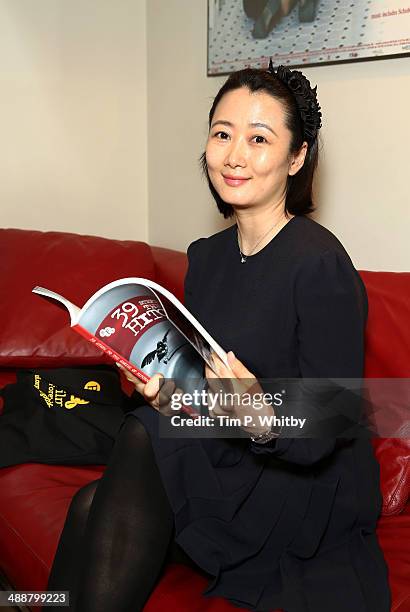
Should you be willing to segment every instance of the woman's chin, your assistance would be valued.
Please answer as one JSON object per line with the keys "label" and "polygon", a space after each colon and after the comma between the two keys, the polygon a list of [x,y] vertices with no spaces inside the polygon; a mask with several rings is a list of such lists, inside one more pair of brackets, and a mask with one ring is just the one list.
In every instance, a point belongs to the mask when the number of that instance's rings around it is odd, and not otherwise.
{"label": "woman's chin", "polygon": [[231,205],[235,210],[247,209],[253,207],[254,203],[249,201],[249,199],[244,200],[246,199],[235,198],[229,197],[231,198],[223,198],[224,202]]}
{"label": "woman's chin", "polygon": [[248,207],[251,199],[247,194],[243,193],[235,192],[231,189],[229,190],[223,189],[218,192],[223,201],[226,203],[236,207]]}

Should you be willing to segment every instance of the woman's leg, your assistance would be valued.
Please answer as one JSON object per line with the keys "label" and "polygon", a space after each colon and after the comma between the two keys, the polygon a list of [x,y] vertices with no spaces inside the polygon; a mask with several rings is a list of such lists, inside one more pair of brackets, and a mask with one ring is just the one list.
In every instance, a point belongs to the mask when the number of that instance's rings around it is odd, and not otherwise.
{"label": "woman's leg", "polygon": [[79,575],[78,566],[80,561],[82,544],[85,533],[87,519],[92,502],[99,480],[96,480],[79,489],[72,499],[57,549],[48,582],[47,590],[52,591],[57,591],[66,590],[70,592],[70,605],[69,610],[74,610],[73,603],[77,589],[77,582]]}
{"label": "woman's leg", "polygon": [[101,479],[88,484],[77,492],[72,501],[58,547],[49,579],[48,590],[70,590],[70,611],[136,611],[142,608],[154,585],[165,562],[180,562],[196,567],[194,563],[173,540],[173,514],[164,490],[149,437],[142,423],[133,417],[127,417],[119,432],[110,461]]}
{"label": "woman's leg", "polygon": [[82,553],[82,565],[75,612],[113,612],[126,612],[142,610],[160,574],[173,533],[174,524],[173,515],[161,478],[149,437],[142,423],[134,417],[128,416],[119,433],[108,465],[97,487],[87,522]]}

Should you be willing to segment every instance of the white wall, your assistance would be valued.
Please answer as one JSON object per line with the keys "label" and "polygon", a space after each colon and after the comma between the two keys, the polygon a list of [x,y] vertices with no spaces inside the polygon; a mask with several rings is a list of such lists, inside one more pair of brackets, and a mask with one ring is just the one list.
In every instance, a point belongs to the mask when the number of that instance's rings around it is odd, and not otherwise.
{"label": "white wall", "polygon": [[0,0],[0,178],[1,226],[10,227],[63,230],[122,238],[148,239],[147,218],[146,37],[145,0]]}
{"label": "white wall", "polygon": [[[208,113],[213,98],[225,77],[206,77],[207,0],[0,0],[0,180],[1,226],[64,230],[146,241],[183,250],[195,238],[213,233],[228,224],[217,212],[197,162],[206,142]],[[358,268],[378,270],[410,270],[410,251],[406,243],[409,224],[408,181],[410,131],[407,108],[410,97],[410,58],[403,58],[305,69],[308,76],[317,85],[324,116],[322,159],[317,182],[318,220],[335,232],[345,245]]]}
{"label": "white wall", "polygon": [[[343,242],[357,267],[362,269],[404,271],[410,269],[410,251],[407,238],[410,220],[408,187],[410,126],[408,115],[410,95],[410,57],[308,68],[305,72],[313,84],[318,84],[318,93],[324,116],[322,161],[316,183],[319,213],[314,217],[334,232]],[[149,225],[150,242],[183,249],[195,238],[213,233],[226,225],[209,194],[206,184],[201,178],[196,161],[204,147],[207,131],[207,115],[213,99],[226,77],[206,77],[207,0],[150,0],[147,4],[148,79]]]}

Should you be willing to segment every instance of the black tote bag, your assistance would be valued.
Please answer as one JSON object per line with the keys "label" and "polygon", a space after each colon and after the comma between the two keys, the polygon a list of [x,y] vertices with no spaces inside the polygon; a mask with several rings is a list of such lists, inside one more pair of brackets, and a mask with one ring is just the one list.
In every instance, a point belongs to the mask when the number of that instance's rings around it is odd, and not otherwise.
{"label": "black tote bag", "polygon": [[7,385],[0,393],[4,401],[4,408],[0,420],[0,468],[28,462],[75,465],[106,464],[110,455],[113,445],[126,411],[135,407],[121,389],[119,373],[108,366],[99,366],[92,368],[64,368],[41,370],[18,370],[16,383]]}

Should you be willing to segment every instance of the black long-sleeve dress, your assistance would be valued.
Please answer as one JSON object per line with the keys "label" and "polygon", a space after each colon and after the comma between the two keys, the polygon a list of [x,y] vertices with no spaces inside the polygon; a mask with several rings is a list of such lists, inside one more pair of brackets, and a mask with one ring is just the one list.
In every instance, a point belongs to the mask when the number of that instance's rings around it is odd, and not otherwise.
{"label": "black long-sleeve dress", "polygon": [[[389,612],[390,606],[387,567],[375,533],[382,501],[379,485],[379,468],[368,438],[348,440],[340,446],[335,439],[295,439],[280,437],[264,446],[252,442],[248,439],[188,438],[181,439],[161,438],[158,433],[159,419],[167,419],[146,404],[129,413],[141,419],[150,434],[163,481],[175,516],[176,541],[200,567],[213,576],[204,595],[226,597],[234,604],[252,610],[283,608],[286,612]],[[337,238],[327,229],[307,217],[296,216],[261,250],[241,264],[235,225],[210,237],[196,240],[188,248],[189,267],[185,282],[185,304],[226,351],[231,350],[257,378],[358,378],[363,375],[364,331],[367,315],[367,300],[365,288],[347,253]]]}

